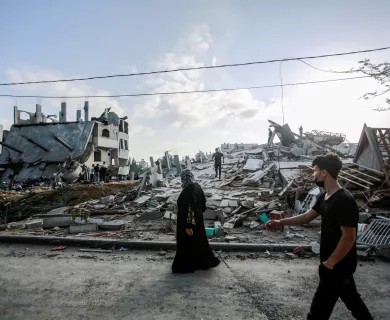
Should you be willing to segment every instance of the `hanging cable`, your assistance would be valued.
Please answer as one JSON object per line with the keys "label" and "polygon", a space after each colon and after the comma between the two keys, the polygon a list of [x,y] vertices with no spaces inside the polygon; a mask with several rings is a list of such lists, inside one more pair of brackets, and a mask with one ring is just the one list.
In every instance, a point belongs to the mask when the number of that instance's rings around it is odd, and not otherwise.
{"label": "hanging cable", "polygon": [[16,85],[39,84],[48,83],[67,82],[80,81],[111,78],[124,77],[141,76],[146,75],[161,74],[182,71],[186,71],[207,69],[211,69],[231,67],[236,67],[271,63],[285,61],[302,60],[323,58],[328,57],[341,56],[380,51],[390,49],[390,47],[384,47],[380,48],[339,53],[327,54],[312,56],[300,57],[284,59],[275,59],[263,61],[258,61],[239,63],[210,66],[191,67],[157,71],[134,73],[109,75],[78,78],[48,80],[34,81],[20,82],[0,83],[0,86],[12,86]]}
{"label": "hanging cable", "polygon": [[[186,91],[167,92],[147,93],[123,94],[107,95],[93,95],[71,96],[58,96],[36,95],[22,95],[4,94],[0,94],[0,97],[25,98],[53,99],[61,99],[92,98],[109,98],[132,97],[154,96],[163,95],[188,94],[195,93],[207,93],[229,91],[247,90],[256,89],[261,89],[279,87],[282,85],[280,84],[275,84],[273,85],[254,86],[246,87],[229,88],[219,89],[200,90]],[[313,84],[326,83],[351,80],[367,78],[371,78],[371,76],[358,76],[354,77],[314,81],[282,84],[283,87],[304,85]]]}

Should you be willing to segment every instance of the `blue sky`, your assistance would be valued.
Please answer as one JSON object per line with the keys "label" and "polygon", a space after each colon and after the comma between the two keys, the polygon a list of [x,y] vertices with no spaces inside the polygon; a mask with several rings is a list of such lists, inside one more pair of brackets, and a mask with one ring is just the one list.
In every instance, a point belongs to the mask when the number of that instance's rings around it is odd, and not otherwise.
{"label": "blue sky", "polygon": [[[390,2],[385,0],[369,4],[365,1],[283,1],[104,1],[42,1],[5,1],[0,1],[0,82],[23,81],[89,76],[272,59],[368,49],[390,45],[385,35],[390,33]],[[164,150],[173,150],[181,155],[192,155],[199,150],[210,151],[223,142],[266,142],[269,119],[282,123],[280,88],[268,89],[158,97],[90,99],[91,114],[98,114],[106,107],[111,107],[119,113],[129,117],[131,155],[138,159],[161,155]],[[364,122],[373,127],[389,126],[390,112],[377,113],[371,109],[381,104],[382,100],[357,100],[362,94],[378,88],[374,80],[365,79],[328,84],[321,84],[284,88],[285,121],[296,131],[301,124],[308,131],[314,129],[345,133],[350,141],[357,141]],[[67,95],[110,94],[190,90],[277,84],[279,80],[279,63],[265,65],[187,72],[180,72],[164,75],[29,86],[0,87],[0,94]],[[338,78],[344,76],[316,71],[298,62],[285,62],[282,66],[283,82],[287,83]],[[314,60],[308,61],[319,68],[343,70],[356,66],[358,60],[370,58],[375,62],[388,61],[390,51]],[[13,98],[0,98],[0,122],[7,128],[12,122]],[[58,113],[61,100],[41,100],[44,113]],[[37,99],[20,99],[16,101],[19,108],[33,112]],[[77,108],[81,107],[84,99],[67,99],[71,117],[75,118]]]}

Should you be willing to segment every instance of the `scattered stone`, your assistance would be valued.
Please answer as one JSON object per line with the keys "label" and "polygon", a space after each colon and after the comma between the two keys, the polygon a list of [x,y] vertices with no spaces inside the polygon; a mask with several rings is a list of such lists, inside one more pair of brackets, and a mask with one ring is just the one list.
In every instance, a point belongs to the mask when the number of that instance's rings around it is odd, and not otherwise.
{"label": "scattered stone", "polygon": [[43,220],[41,219],[37,220],[35,220],[29,221],[25,223],[27,229],[29,230],[33,229],[42,228],[43,226]]}
{"label": "scattered stone", "polygon": [[139,218],[139,220],[143,221],[146,220],[157,220],[161,219],[164,215],[165,214],[159,211],[145,211],[144,214],[143,212]]}
{"label": "scattered stone", "polygon": [[111,195],[101,198],[99,202],[102,204],[105,204],[106,205],[110,203],[114,202],[115,198],[115,196]]}
{"label": "scattered stone", "polygon": [[173,213],[170,211],[165,211],[164,215],[164,219],[175,220],[177,220],[177,215]]}
{"label": "scattered stone", "polygon": [[254,202],[252,201],[243,201],[242,203],[241,201],[241,206],[247,209],[250,209],[254,207]]}
{"label": "scattered stone", "polygon": [[65,227],[66,227],[70,226],[71,222],[71,220],[70,216],[64,216],[62,217],[59,216],[55,217],[47,217],[43,218],[43,228]]}
{"label": "scattered stone", "polygon": [[239,240],[239,238],[234,236],[227,236],[226,235],[225,240],[230,241],[235,241]]}
{"label": "scattered stone", "polygon": [[159,253],[160,256],[164,256],[168,253],[166,251],[162,250],[159,252]]}
{"label": "scattered stone", "polygon": [[69,233],[71,234],[82,233],[94,232],[98,230],[98,225],[96,224],[90,223],[92,224],[74,224],[70,225],[69,229]]}
{"label": "scattered stone", "polygon": [[315,254],[319,254],[320,252],[320,244],[319,244],[316,242],[311,242],[310,245],[313,253],[314,252]]}

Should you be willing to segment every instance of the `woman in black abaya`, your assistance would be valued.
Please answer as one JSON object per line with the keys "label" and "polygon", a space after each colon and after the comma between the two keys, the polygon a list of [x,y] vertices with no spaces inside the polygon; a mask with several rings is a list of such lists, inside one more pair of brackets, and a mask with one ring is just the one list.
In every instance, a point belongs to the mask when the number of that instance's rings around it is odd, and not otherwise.
{"label": "woman in black abaya", "polygon": [[177,244],[176,255],[172,265],[172,269],[173,273],[188,273],[200,269],[206,270],[218,266],[220,261],[214,255],[209,245],[204,225],[203,213],[206,209],[206,199],[203,191],[199,184],[194,181],[194,177],[191,171],[187,169],[181,173],[182,188],[183,188],[177,202],[178,206],[177,225]]}

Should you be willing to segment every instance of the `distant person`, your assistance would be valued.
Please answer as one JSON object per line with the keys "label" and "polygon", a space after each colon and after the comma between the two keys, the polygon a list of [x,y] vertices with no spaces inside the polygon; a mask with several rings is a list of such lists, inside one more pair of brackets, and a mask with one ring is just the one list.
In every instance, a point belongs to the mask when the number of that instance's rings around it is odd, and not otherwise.
{"label": "distant person", "polygon": [[90,171],[90,182],[93,183],[94,181],[95,165],[96,164],[92,164],[91,168],[89,169]]}
{"label": "distant person", "polygon": [[356,235],[359,218],[359,210],[355,200],[351,194],[340,186],[337,180],[338,174],[342,167],[342,162],[336,154],[328,154],[324,156],[319,156],[314,159],[312,165],[314,169],[313,177],[316,185],[323,188],[327,191],[320,195],[313,208],[303,214],[290,218],[279,220],[271,220],[266,225],[267,229],[281,227],[285,225],[299,225],[306,224],[321,215],[322,224],[321,229],[320,258],[319,274],[320,280],[307,317],[308,320],[317,319],[325,320],[330,318],[334,307],[339,298],[343,301],[355,319],[368,320],[374,319],[358,293],[353,275],[356,271],[357,263]]}
{"label": "distant person", "polygon": [[98,184],[99,182],[100,184],[100,168],[99,164],[96,164],[94,168],[94,182]]}
{"label": "distant person", "polygon": [[176,254],[172,266],[172,273],[191,273],[199,269],[206,270],[218,266],[220,262],[218,258],[214,256],[208,241],[204,224],[203,214],[206,210],[206,199],[203,191],[199,184],[194,181],[194,176],[190,170],[184,169],[181,174],[182,190],[177,201],[178,208],[177,221],[177,229],[176,233],[177,245]]}
{"label": "distant person", "polygon": [[105,163],[104,161],[102,166],[101,166],[99,171],[100,175],[100,181],[102,182],[106,182],[106,178],[107,168],[105,164]]}
{"label": "distant person", "polygon": [[215,168],[215,177],[216,179],[219,173],[219,180],[221,180],[221,176],[222,158],[224,163],[224,155],[220,152],[218,148],[217,149],[216,147],[215,152],[212,157],[212,160],[214,160]]}
{"label": "distant person", "polygon": [[299,128],[300,137],[303,137],[303,128],[301,125]]}

